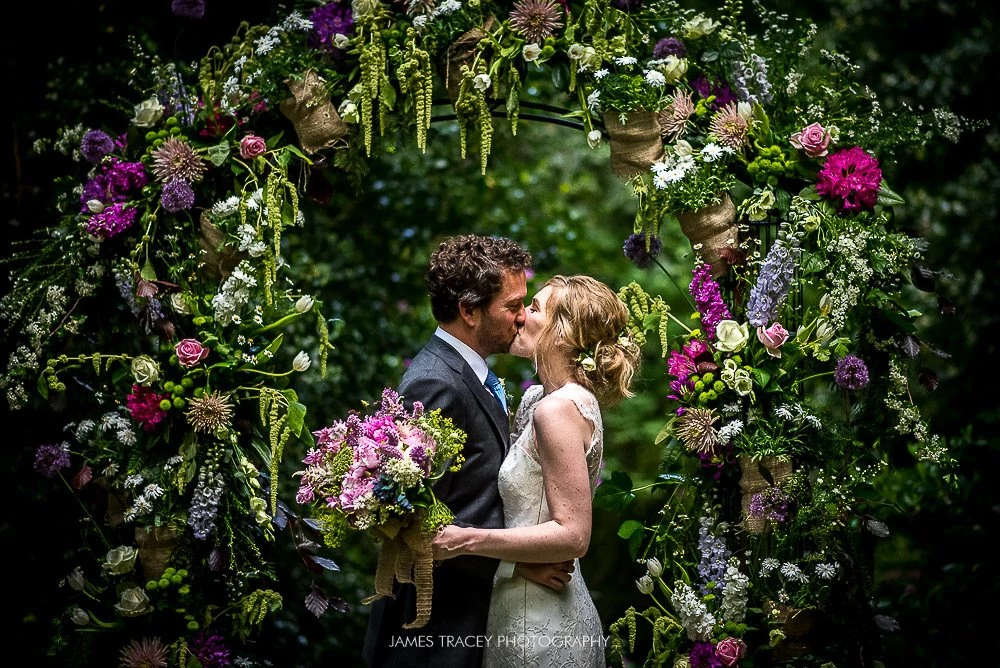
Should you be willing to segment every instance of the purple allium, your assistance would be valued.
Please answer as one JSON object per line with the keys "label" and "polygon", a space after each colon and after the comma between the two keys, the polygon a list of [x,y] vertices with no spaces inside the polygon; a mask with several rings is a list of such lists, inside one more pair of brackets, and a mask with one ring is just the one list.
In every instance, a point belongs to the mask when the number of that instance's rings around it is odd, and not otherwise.
{"label": "purple allium", "polygon": [[52,444],[45,444],[38,446],[35,455],[34,464],[34,468],[36,472],[48,478],[52,478],[62,470],[69,467],[70,463],[70,455],[68,449],[68,444],[64,442],[58,445]]}
{"label": "purple allium", "polygon": [[349,37],[354,31],[354,21],[351,3],[346,1],[342,3],[334,1],[316,8],[311,13],[309,18],[312,22],[313,26],[309,39],[310,46],[315,49],[320,49],[336,56],[342,55],[343,51],[334,45],[334,38],[338,33]]}
{"label": "purple allium", "polygon": [[649,241],[649,247],[647,251],[645,232],[637,234],[632,234],[627,237],[623,245],[624,255],[635,264],[639,268],[648,268],[661,251],[662,245],[658,237],[651,237]]}
{"label": "purple allium", "polygon": [[222,636],[217,633],[200,632],[191,642],[189,646],[191,652],[201,663],[204,668],[217,668],[231,665],[229,648],[224,644]]}
{"label": "purple allium", "polygon": [[81,212],[90,212],[86,203],[90,200],[97,200],[106,205],[118,202],[124,202],[130,194],[137,192],[148,183],[148,177],[142,162],[128,162],[112,157],[109,161],[99,166],[98,173],[84,184],[80,199],[81,205]]}
{"label": "purple allium", "polygon": [[85,224],[86,230],[92,235],[105,239],[113,237],[129,228],[136,222],[137,210],[133,207],[127,207],[121,203],[116,203],[104,209],[101,213],[93,215]]}
{"label": "purple allium", "polygon": [[114,150],[115,144],[111,136],[102,130],[91,130],[85,133],[81,141],[80,148],[82,154],[87,161],[93,164],[98,164],[103,158]]}
{"label": "purple allium", "polygon": [[709,641],[703,640],[698,640],[693,643],[692,649],[689,654],[688,661],[690,668],[723,668],[723,662],[716,656],[713,644]]}
{"label": "purple allium", "polygon": [[875,206],[882,177],[882,173],[877,159],[859,147],[855,146],[832,154],[828,157],[819,173],[816,187],[817,193],[840,201],[840,213],[858,212],[862,209],[871,209]]}
{"label": "purple allium", "polygon": [[696,308],[701,315],[701,327],[707,338],[711,341],[716,339],[715,331],[718,324],[721,320],[731,319],[731,313],[723,300],[719,286],[712,276],[710,264],[703,263],[695,268],[693,272],[693,278],[689,288],[690,293],[694,299]]}
{"label": "purple allium", "polygon": [[705,76],[698,76],[689,82],[691,86],[700,97],[707,98],[713,95],[716,97],[708,106],[713,112],[723,108],[738,99],[726,81],[712,83]]}
{"label": "purple allium", "polygon": [[653,54],[653,59],[663,59],[670,55],[682,58],[686,56],[686,48],[682,41],[675,37],[671,36],[659,40],[654,47]]}
{"label": "purple allium", "polygon": [[869,372],[863,360],[853,354],[849,354],[838,361],[834,373],[834,380],[837,385],[843,389],[853,391],[861,390],[867,386],[869,382]]}
{"label": "purple allium", "polygon": [[185,18],[198,19],[203,18],[205,11],[205,0],[172,0],[171,7],[173,13],[177,16]]}
{"label": "purple allium", "polygon": [[167,212],[174,213],[189,209],[193,206],[195,199],[195,194],[190,184],[183,180],[179,179],[173,179],[166,182],[163,187],[160,200],[163,207]]}

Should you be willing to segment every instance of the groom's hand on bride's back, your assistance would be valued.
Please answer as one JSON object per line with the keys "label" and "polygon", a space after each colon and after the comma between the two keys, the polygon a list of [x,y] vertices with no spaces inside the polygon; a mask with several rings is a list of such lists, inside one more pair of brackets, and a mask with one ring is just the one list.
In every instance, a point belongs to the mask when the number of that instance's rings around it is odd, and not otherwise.
{"label": "groom's hand on bride's back", "polygon": [[539,563],[517,562],[515,568],[517,573],[526,579],[556,591],[562,591],[572,578],[572,574],[575,569],[573,560],[554,563]]}

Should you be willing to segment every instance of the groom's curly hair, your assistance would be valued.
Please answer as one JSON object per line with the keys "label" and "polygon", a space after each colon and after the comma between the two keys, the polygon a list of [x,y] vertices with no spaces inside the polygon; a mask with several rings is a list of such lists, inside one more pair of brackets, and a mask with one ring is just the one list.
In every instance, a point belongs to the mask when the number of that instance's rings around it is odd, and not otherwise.
{"label": "groom's curly hair", "polygon": [[532,258],[529,252],[508,238],[469,234],[446,238],[433,253],[425,277],[433,316],[439,323],[453,322],[459,315],[459,304],[464,304],[469,308],[484,307],[500,291],[504,274],[525,271],[530,267]]}

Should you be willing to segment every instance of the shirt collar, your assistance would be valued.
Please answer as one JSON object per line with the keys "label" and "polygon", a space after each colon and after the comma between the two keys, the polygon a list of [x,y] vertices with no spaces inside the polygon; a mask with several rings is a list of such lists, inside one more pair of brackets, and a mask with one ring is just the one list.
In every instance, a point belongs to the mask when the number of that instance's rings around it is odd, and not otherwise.
{"label": "shirt collar", "polygon": [[469,365],[476,375],[480,382],[485,382],[488,371],[488,367],[486,361],[474,350],[465,343],[438,326],[434,334],[447,343],[457,351]]}

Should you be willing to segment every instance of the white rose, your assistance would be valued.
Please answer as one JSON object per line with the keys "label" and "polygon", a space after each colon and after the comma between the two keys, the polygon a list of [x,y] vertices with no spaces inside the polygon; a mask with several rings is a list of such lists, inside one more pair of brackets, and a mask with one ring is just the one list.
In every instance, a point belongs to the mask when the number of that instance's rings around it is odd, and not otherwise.
{"label": "white rose", "polygon": [[699,15],[685,23],[682,28],[682,33],[685,38],[690,39],[695,39],[710,34],[717,28],[719,24],[711,19],[699,14]]}
{"label": "white rose", "polygon": [[150,356],[142,355],[133,359],[131,363],[131,370],[133,377],[138,384],[146,386],[157,380],[159,373],[158,364]]}
{"label": "white rose", "polygon": [[144,590],[140,587],[134,587],[122,591],[120,601],[115,607],[123,616],[130,617],[138,616],[146,613],[150,611],[150,601]]}
{"label": "white rose", "polygon": [[749,340],[749,331],[747,323],[741,325],[732,320],[721,320],[716,327],[716,349],[723,352],[738,352],[746,346]]}
{"label": "white rose", "polygon": [[380,3],[378,0],[352,0],[352,9],[355,17],[358,18],[365,16],[376,11]]}
{"label": "white rose", "polygon": [[162,116],[164,112],[164,107],[155,96],[140,103],[134,107],[135,115],[132,121],[136,126],[143,128],[152,127]]}
{"label": "white rose", "polygon": [[190,313],[187,303],[182,293],[177,292],[170,294],[170,303],[175,312],[181,315],[189,315]]}
{"label": "white rose", "polygon": [[573,43],[567,50],[567,56],[572,60],[581,60],[584,56],[586,51],[586,47],[578,43]]}
{"label": "white rose", "polygon": [[680,58],[672,54],[667,56],[664,60],[657,65],[657,69],[663,74],[666,79],[667,83],[674,84],[678,82],[688,70],[688,59]]}
{"label": "white rose", "polygon": [[120,546],[109,551],[106,556],[106,561],[102,567],[106,573],[119,575],[127,573],[133,570],[138,553],[134,547],[128,546]]}

